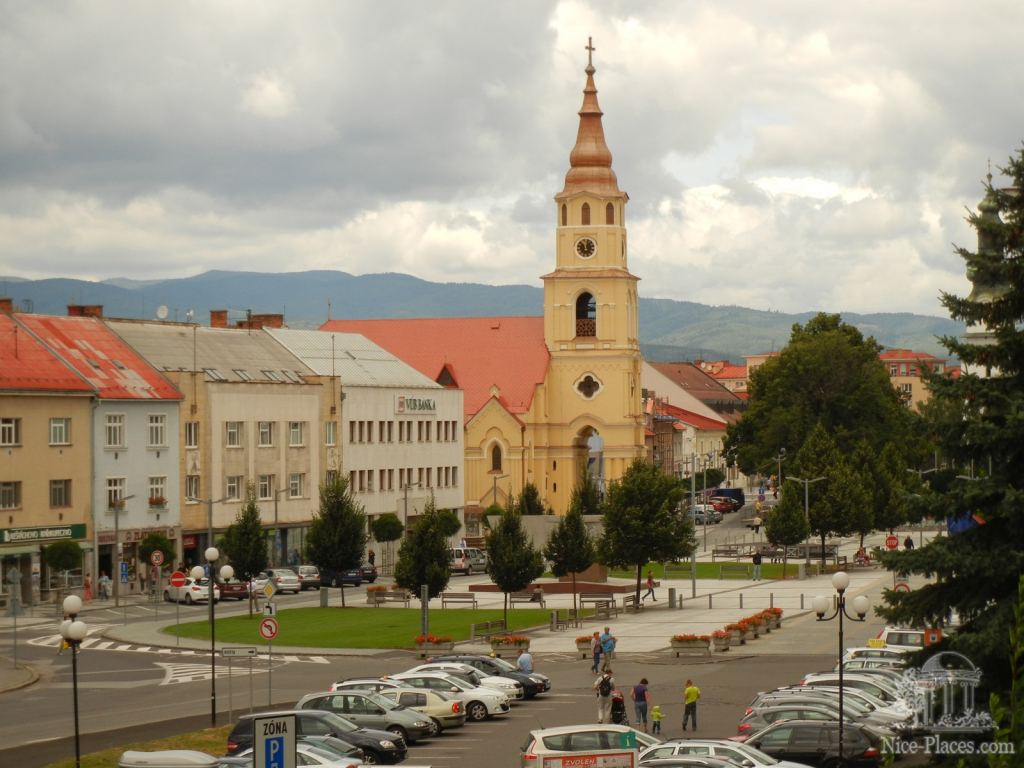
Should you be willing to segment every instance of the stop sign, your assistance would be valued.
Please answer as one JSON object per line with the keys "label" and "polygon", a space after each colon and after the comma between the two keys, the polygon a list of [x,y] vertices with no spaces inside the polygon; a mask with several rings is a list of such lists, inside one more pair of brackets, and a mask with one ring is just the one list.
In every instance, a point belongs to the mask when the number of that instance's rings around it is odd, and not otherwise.
{"label": "stop sign", "polygon": [[183,587],[186,581],[186,577],[184,573],[180,571],[176,571],[171,574],[170,578],[170,582],[171,586],[178,588]]}
{"label": "stop sign", "polygon": [[885,542],[887,550],[896,550],[898,547],[898,540],[897,536],[891,534],[887,536]]}

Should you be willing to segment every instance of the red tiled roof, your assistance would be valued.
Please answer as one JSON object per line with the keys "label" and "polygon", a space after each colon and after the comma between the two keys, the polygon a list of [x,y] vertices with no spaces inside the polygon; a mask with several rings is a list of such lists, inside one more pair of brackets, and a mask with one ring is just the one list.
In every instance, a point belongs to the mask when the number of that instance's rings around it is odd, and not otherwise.
{"label": "red tiled roof", "polygon": [[464,393],[464,410],[467,417],[477,413],[492,396],[492,386],[499,390],[501,403],[512,413],[524,413],[529,409],[537,386],[544,382],[550,357],[544,341],[543,317],[488,317],[482,318],[439,318],[360,320],[330,320],[321,325],[321,330],[360,333],[433,380],[437,380],[445,366]]}
{"label": "red tiled roof", "polygon": [[907,349],[889,349],[879,353],[879,358],[884,361],[889,360],[904,360],[911,361],[921,359],[937,359],[931,354],[924,352],[917,352]]}
{"label": "red tiled roof", "polygon": [[70,366],[95,389],[101,399],[155,399],[180,400],[183,396],[163,375],[150,365],[98,318],[36,315],[18,315],[18,320]]}
{"label": "red tiled roof", "polygon": [[17,323],[10,314],[0,313],[0,390],[46,391],[74,393],[92,393],[92,387],[65,364],[42,343]]}
{"label": "red tiled roof", "polygon": [[746,378],[747,374],[746,366],[727,364],[717,371],[709,374],[716,379]]}
{"label": "red tiled roof", "polygon": [[684,423],[694,427],[700,430],[713,431],[720,431],[725,430],[727,425],[725,421],[713,419],[672,405],[668,403],[660,403],[659,407],[662,413],[673,417]]}

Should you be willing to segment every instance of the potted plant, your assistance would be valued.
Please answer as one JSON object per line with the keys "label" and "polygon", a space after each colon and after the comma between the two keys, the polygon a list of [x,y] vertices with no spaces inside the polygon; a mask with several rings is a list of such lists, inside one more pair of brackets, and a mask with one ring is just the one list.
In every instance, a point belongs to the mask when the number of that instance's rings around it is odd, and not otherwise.
{"label": "potted plant", "polygon": [[387,591],[387,587],[384,585],[371,585],[366,587],[366,602],[371,605],[375,604],[375,594],[378,593]]}
{"label": "potted plant", "polygon": [[148,499],[148,503],[150,508],[165,508],[167,500],[164,496],[156,495],[158,496],[153,496]]}
{"label": "potted plant", "polygon": [[451,652],[454,648],[454,642],[450,636],[444,636],[430,634],[417,636],[415,639],[416,648],[421,658],[433,654]]}
{"label": "potted plant", "polygon": [[495,635],[490,638],[490,643],[492,650],[495,654],[500,656],[500,652],[515,652],[521,650],[528,650],[530,645],[530,638],[525,636],[515,635]]}
{"label": "potted plant", "polygon": [[581,659],[586,659],[592,652],[592,648],[594,639],[591,635],[577,636],[575,640],[576,649],[579,654]]}
{"label": "potted plant", "polygon": [[781,629],[781,621],[783,613],[783,609],[776,607],[772,607],[764,610],[762,613],[766,620],[770,622],[772,629]]}
{"label": "potted plant", "polygon": [[747,619],[743,619],[736,623],[742,628],[741,645],[756,638],[757,636],[754,625]]}
{"label": "potted plant", "polygon": [[683,654],[695,654],[706,655],[710,653],[710,647],[711,637],[708,635],[684,634],[675,634],[670,639],[671,647],[677,657]]}
{"label": "potted plant", "polygon": [[731,644],[732,632],[726,630],[720,629],[714,631],[711,636],[713,650],[717,652],[723,652],[728,650]]}
{"label": "potted plant", "polygon": [[760,636],[762,633],[766,633],[763,618],[760,614],[754,614],[743,619],[749,624],[755,638]]}
{"label": "potted plant", "polygon": [[725,630],[731,633],[731,645],[741,645],[745,643],[744,635],[745,633],[745,627],[739,622],[726,625]]}

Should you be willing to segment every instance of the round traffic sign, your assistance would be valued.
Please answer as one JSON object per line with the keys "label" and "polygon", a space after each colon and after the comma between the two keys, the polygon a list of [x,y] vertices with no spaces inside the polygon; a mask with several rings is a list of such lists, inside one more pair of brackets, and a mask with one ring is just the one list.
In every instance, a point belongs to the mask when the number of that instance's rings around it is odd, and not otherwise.
{"label": "round traffic sign", "polygon": [[259,626],[259,633],[263,639],[270,641],[278,635],[279,627],[277,620],[271,617],[267,617],[262,619]]}
{"label": "round traffic sign", "polygon": [[895,550],[899,547],[898,537],[891,534],[886,537],[885,543],[888,550]]}
{"label": "round traffic sign", "polygon": [[904,582],[897,582],[894,586],[894,591],[899,592],[911,592],[910,587],[908,583]]}
{"label": "round traffic sign", "polygon": [[170,584],[172,587],[179,588],[185,586],[186,580],[186,575],[180,571],[174,571],[170,577]]}
{"label": "round traffic sign", "polygon": [[164,560],[164,555],[162,551],[157,549],[152,551],[150,557],[150,563],[154,566],[159,566],[163,564]]}

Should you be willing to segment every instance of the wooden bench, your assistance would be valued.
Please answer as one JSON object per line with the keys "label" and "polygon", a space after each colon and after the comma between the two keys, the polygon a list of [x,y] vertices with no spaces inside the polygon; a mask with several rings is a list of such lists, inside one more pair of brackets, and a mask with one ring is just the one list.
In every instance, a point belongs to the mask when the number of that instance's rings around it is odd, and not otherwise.
{"label": "wooden bench", "polygon": [[378,607],[383,604],[389,602],[399,602],[403,603],[404,607],[409,607],[412,596],[408,591],[392,591],[376,591],[368,593],[373,606]]}
{"label": "wooden bench", "polygon": [[750,571],[746,563],[723,563],[720,567],[720,578],[750,578]]}
{"label": "wooden bench", "polygon": [[712,562],[719,558],[737,559],[744,554],[739,546],[735,545],[727,545],[723,546],[717,546],[712,548]]}
{"label": "wooden bench", "polygon": [[579,597],[579,604],[581,608],[588,604],[593,604],[595,612],[595,618],[610,618],[618,615],[618,610],[616,601],[613,595],[605,593],[581,593]]}
{"label": "wooden bench", "polygon": [[546,608],[546,602],[544,596],[543,590],[537,590],[536,592],[532,591],[522,591],[509,593],[510,605],[514,605],[518,603],[538,603],[541,608]]}
{"label": "wooden bench", "polygon": [[474,609],[478,606],[476,594],[470,592],[444,592],[441,594],[442,600],[442,608],[446,608],[449,603],[470,603]]}
{"label": "wooden bench", "polygon": [[623,597],[623,610],[626,612],[636,613],[643,609],[644,605],[642,600],[638,600],[636,594],[631,594]]}
{"label": "wooden bench", "polygon": [[570,625],[574,627],[580,626],[580,618],[576,609],[558,609],[551,611],[550,626],[550,631],[556,631],[567,630]]}
{"label": "wooden bench", "polygon": [[493,635],[507,632],[506,625],[504,620],[497,620],[493,621],[485,622],[471,624],[471,640],[481,638],[488,639]]}

